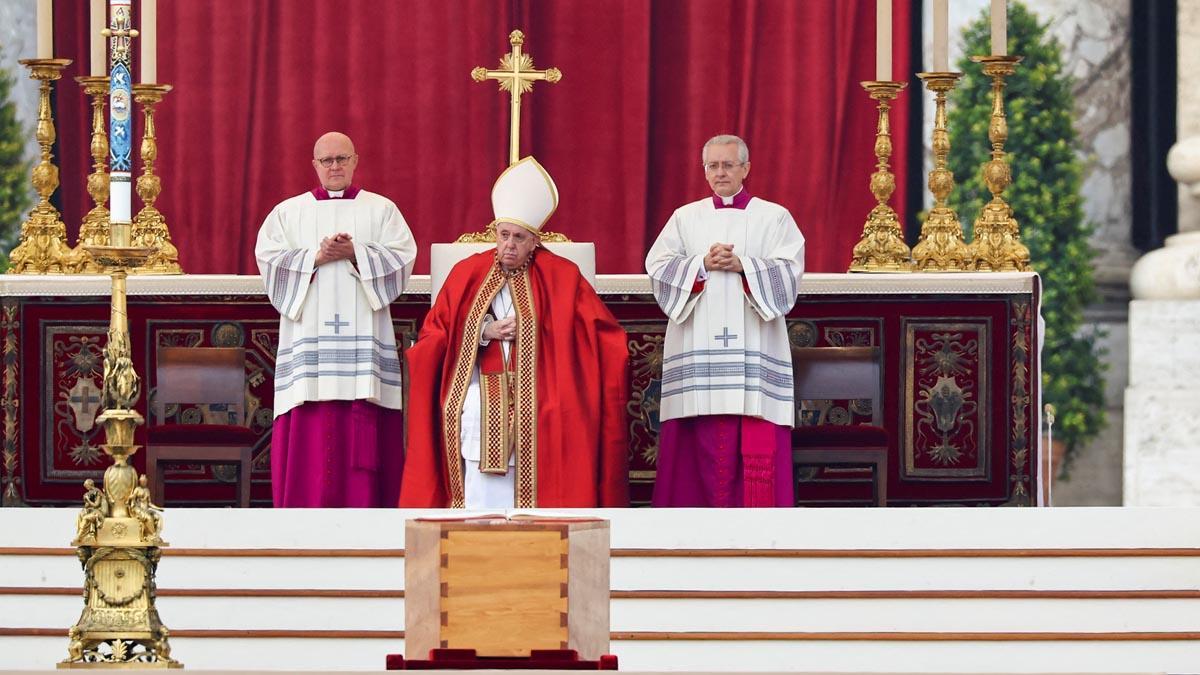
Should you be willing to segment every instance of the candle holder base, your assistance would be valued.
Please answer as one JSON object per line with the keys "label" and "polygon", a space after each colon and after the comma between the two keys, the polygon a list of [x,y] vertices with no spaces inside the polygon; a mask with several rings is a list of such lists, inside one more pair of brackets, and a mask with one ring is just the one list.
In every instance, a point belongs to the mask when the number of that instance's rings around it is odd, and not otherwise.
{"label": "candle holder base", "polygon": [[979,271],[1029,271],[1030,251],[1021,241],[1018,223],[1009,204],[1003,199],[1003,192],[1012,183],[1011,172],[1003,147],[1009,135],[1003,102],[1004,79],[1014,73],[1021,56],[976,56],[971,59],[982,65],[983,73],[992,78],[992,98],[993,104],[988,134],[992,147],[992,158],[983,165],[983,177],[993,199],[984,206],[974,224],[974,236],[971,247],[974,268]]}
{"label": "candle holder base", "polygon": [[962,225],[956,212],[946,204],[954,186],[953,174],[947,167],[947,159],[950,148],[950,137],[946,123],[946,105],[947,95],[955,86],[963,74],[955,72],[924,72],[917,75],[935,95],[936,105],[932,147],[936,166],[928,175],[928,186],[936,201],[922,224],[920,237],[913,251],[916,270],[924,272],[957,272],[973,270],[973,261],[970,249],[965,240]]}
{"label": "candle holder base", "polygon": [[93,171],[87,178],[87,190],[95,205],[85,216],[81,224],[78,243],[70,253],[69,264],[72,272],[86,274],[104,273],[104,268],[91,257],[87,247],[107,245],[110,213],[106,206],[109,195],[109,178],[105,163],[109,151],[104,112],[110,81],[108,77],[101,76],[75,77],[91,100],[93,111],[92,132],[90,150],[93,160]]}
{"label": "candle holder base", "polygon": [[889,164],[892,148],[888,113],[891,101],[896,98],[907,83],[891,81],[866,81],[861,84],[877,103],[878,115],[876,139],[874,149],[877,159],[876,170],[870,177],[870,190],[878,202],[868,215],[861,238],[854,248],[849,272],[911,272],[913,268],[910,249],[904,241],[903,232],[898,215],[887,203],[896,187],[895,175],[890,171]]}
{"label": "candle holder base", "polygon": [[48,200],[59,186],[59,168],[53,161],[51,150],[57,137],[50,103],[51,83],[61,78],[63,69],[73,62],[68,59],[23,59],[18,62],[30,69],[30,78],[39,81],[39,108],[35,136],[41,149],[39,162],[32,170],[31,181],[40,198],[22,225],[19,244],[11,251],[9,274],[60,274],[69,272],[70,248],[67,244],[66,228],[57,209]]}
{"label": "candle holder base", "polygon": [[145,123],[140,154],[143,161],[143,172],[136,182],[136,190],[145,205],[134,218],[133,237],[134,244],[154,250],[145,265],[135,270],[134,274],[157,274],[170,275],[183,274],[178,259],[178,250],[172,241],[165,216],[155,207],[155,202],[161,192],[161,179],[155,172],[154,167],[158,151],[154,115],[156,106],[173,87],[166,84],[134,84],[133,89],[135,101],[142,105]]}

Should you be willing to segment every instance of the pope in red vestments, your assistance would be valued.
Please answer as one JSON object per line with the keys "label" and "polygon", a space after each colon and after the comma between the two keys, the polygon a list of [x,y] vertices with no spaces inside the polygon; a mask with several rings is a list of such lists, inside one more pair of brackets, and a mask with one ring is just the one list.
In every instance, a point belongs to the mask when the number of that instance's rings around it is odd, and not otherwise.
{"label": "pope in red vestments", "polygon": [[425,320],[417,342],[404,353],[410,373],[405,467],[399,502],[402,507],[462,507],[482,504],[470,494],[480,490],[480,476],[510,485],[500,504],[494,499],[485,507],[611,507],[628,505],[628,433],[624,419],[628,387],[626,334],[574,263],[540,247],[538,232],[557,204],[557,191],[545,170],[530,157],[509,168],[493,188],[498,250],[474,254],[453,267]]}

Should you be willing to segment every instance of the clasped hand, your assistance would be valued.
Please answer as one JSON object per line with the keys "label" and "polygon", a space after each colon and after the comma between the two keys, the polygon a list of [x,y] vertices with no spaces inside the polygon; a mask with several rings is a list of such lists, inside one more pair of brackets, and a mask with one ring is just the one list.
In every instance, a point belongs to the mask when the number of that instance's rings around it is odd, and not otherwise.
{"label": "clasped hand", "polygon": [[739,258],[733,254],[734,244],[714,243],[710,248],[708,253],[704,259],[704,266],[706,271],[713,271],[717,270],[737,273],[741,273],[743,269]]}
{"label": "clasped hand", "polygon": [[331,237],[327,237],[322,240],[315,262],[316,266],[343,259],[354,260],[355,256],[354,248],[351,237],[348,233],[339,233]]}
{"label": "clasped hand", "polygon": [[483,332],[483,338],[486,340],[496,340],[511,341],[515,339],[516,323],[516,319],[514,315],[506,318],[492,321],[486,327]]}

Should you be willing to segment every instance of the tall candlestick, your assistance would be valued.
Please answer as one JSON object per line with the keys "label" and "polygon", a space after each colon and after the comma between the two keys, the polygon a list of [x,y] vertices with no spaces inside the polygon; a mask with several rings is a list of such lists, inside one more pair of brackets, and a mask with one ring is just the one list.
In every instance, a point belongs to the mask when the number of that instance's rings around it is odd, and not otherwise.
{"label": "tall candlestick", "polygon": [[988,132],[988,138],[992,146],[991,160],[984,163],[981,174],[992,197],[979,212],[974,224],[974,237],[971,246],[974,267],[978,271],[1008,272],[1029,270],[1030,252],[1021,241],[1018,222],[1014,217],[1012,208],[1003,198],[1002,193],[1012,182],[1011,170],[1003,148],[1008,136],[1008,125],[1003,102],[1005,79],[1013,75],[1017,64],[1023,59],[1018,56],[975,56],[971,59],[982,64],[983,75],[992,78],[992,109]]}
{"label": "tall candlestick", "polygon": [[155,126],[155,108],[162,100],[164,95],[172,89],[171,85],[152,83],[141,83],[133,86],[134,100],[141,105],[144,118],[144,133],[140,150],[143,172],[136,182],[136,190],[144,205],[134,218],[132,245],[146,248],[152,251],[145,263],[137,272],[151,274],[182,274],[178,259],[178,250],[172,242],[166,218],[154,205],[161,192],[162,182],[154,169],[158,153]]}
{"label": "tall candlestick", "polygon": [[90,0],[90,27],[89,31],[90,45],[89,76],[96,77],[107,75],[107,64],[105,39],[102,32],[107,25],[107,4],[105,0]]}
{"label": "tall candlestick", "polygon": [[877,0],[877,4],[876,77],[876,81],[892,81],[892,0]]}
{"label": "tall candlestick", "polygon": [[53,162],[52,149],[57,138],[51,102],[51,84],[61,78],[63,69],[73,62],[68,59],[22,59],[18,61],[29,68],[31,77],[39,82],[39,100],[35,136],[40,148],[40,161],[31,171],[31,183],[41,198],[28,215],[21,228],[20,243],[9,255],[10,264],[9,273],[20,274],[62,274],[71,270],[64,268],[71,250],[66,244],[66,227],[50,198],[59,186],[59,169]]}
{"label": "tall candlestick", "polygon": [[1007,56],[1007,23],[1006,0],[991,0],[991,56]]}
{"label": "tall candlestick", "polygon": [[141,83],[157,83],[157,64],[156,60],[157,42],[156,38],[157,0],[142,0],[141,7],[141,29],[139,33],[139,38],[141,42]]}
{"label": "tall candlestick", "polygon": [[965,242],[961,223],[955,211],[947,205],[947,200],[954,187],[953,173],[947,168],[947,158],[950,151],[950,137],[946,123],[946,105],[947,95],[954,87],[961,74],[943,71],[917,74],[935,95],[934,127],[932,141],[935,168],[928,175],[928,185],[935,199],[933,208],[928,211],[921,228],[920,238],[912,252],[917,271],[965,271],[973,269],[973,255]]}
{"label": "tall candlestick", "polygon": [[893,150],[890,128],[889,113],[891,103],[905,86],[906,82],[882,80],[863,82],[871,98],[877,101],[878,114],[874,150],[877,159],[876,168],[869,181],[870,189],[878,203],[869,213],[859,242],[853,248],[850,272],[909,272],[913,270],[911,252],[904,240],[899,218],[888,202],[896,186],[895,175],[891,172],[889,163]]}
{"label": "tall candlestick", "polygon": [[948,0],[933,0],[933,32],[932,55],[932,72],[948,72]]}
{"label": "tall candlestick", "polygon": [[36,45],[37,59],[53,59],[53,0],[37,0],[37,38]]}

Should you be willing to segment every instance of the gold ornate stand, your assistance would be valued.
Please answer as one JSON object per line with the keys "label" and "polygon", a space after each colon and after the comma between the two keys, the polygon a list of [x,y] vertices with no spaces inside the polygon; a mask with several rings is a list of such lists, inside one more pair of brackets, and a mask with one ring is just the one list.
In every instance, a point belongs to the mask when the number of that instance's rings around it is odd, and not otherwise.
{"label": "gold ornate stand", "polygon": [[87,179],[87,190],[96,205],[86,214],[81,224],[78,245],[71,251],[70,266],[72,272],[88,274],[99,274],[105,271],[92,257],[88,251],[89,247],[107,245],[110,213],[106,205],[109,197],[109,177],[106,164],[109,149],[104,110],[109,92],[110,78],[106,76],[83,76],[75,78],[90,98],[93,112],[90,150],[93,161],[93,170]]}
{"label": "gold ornate stand", "polygon": [[983,165],[983,177],[993,199],[984,205],[974,225],[974,233],[971,249],[975,269],[982,271],[1028,271],[1030,256],[1028,249],[1020,240],[1019,227],[1012,210],[1002,197],[1002,193],[1011,182],[1011,172],[1003,149],[1008,133],[1003,101],[1004,78],[1013,74],[1022,57],[1014,56],[975,56],[971,59],[982,64],[984,74],[992,78],[992,96],[993,104],[988,136],[992,146],[992,159]]}
{"label": "gold ornate stand", "polygon": [[140,393],[140,380],[133,366],[126,308],[126,270],[142,266],[152,250],[128,246],[128,231],[113,230],[114,246],[89,247],[88,251],[94,261],[112,271],[111,319],[104,355],[103,413],[96,420],[104,426],[106,441],[101,447],[115,462],[105,470],[102,488],[97,488],[91,478],[84,482],[84,505],[77,518],[77,530],[74,545],[84,570],[84,609],[78,622],[69,630],[68,657],[57,665],[61,669],[91,668],[108,669],[182,668],[182,664],[170,657],[169,630],[161,623],[155,606],[157,566],[166,543],[161,539],[162,523],[161,509],[151,503],[145,479],[127,461],[140,447],[133,444],[135,428],[144,421],[134,408]]}
{"label": "gold ornate stand", "polygon": [[154,251],[145,265],[134,270],[134,274],[183,274],[178,259],[178,251],[172,242],[165,216],[153,205],[161,191],[161,180],[154,172],[154,164],[157,158],[157,145],[154,121],[154,108],[173,87],[165,84],[133,84],[134,100],[142,105],[144,117],[144,131],[140,151],[140,155],[143,162],[143,173],[136,181],[136,190],[145,205],[134,217],[133,237],[135,245],[148,248]]}
{"label": "gold ornate stand", "polygon": [[932,139],[935,167],[928,175],[928,186],[935,199],[935,205],[929,212],[922,226],[919,240],[912,250],[917,271],[965,271],[973,268],[973,260],[969,246],[965,242],[961,223],[956,212],[947,206],[947,200],[954,188],[954,175],[947,167],[947,158],[950,148],[950,139],[946,122],[946,101],[948,92],[952,90],[963,74],[955,72],[926,72],[917,74],[929,90],[935,93],[935,121]]}
{"label": "gold ornate stand", "polygon": [[58,211],[49,203],[49,198],[59,186],[59,169],[52,161],[51,149],[57,137],[50,104],[51,83],[61,78],[62,70],[73,62],[68,59],[23,59],[18,61],[29,68],[31,78],[40,81],[39,110],[35,136],[41,148],[41,161],[32,169],[32,184],[41,197],[23,224],[18,246],[11,252],[9,273],[22,274],[60,274],[68,271],[67,264],[70,251],[66,241],[66,229]]}
{"label": "gold ornate stand", "polygon": [[866,81],[861,84],[877,102],[879,113],[874,151],[877,158],[876,171],[871,175],[870,188],[878,203],[871,211],[865,224],[862,236],[854,248],[850,272],[910,272],[913,267],[909,248],[904,241],[903,233],[897,214],[887,203],[896,187],[895,177],[889,167],[889,160],[893,150],[891,140],[889,118],[890,103],[907,84],[903,82],[889,81]]}

